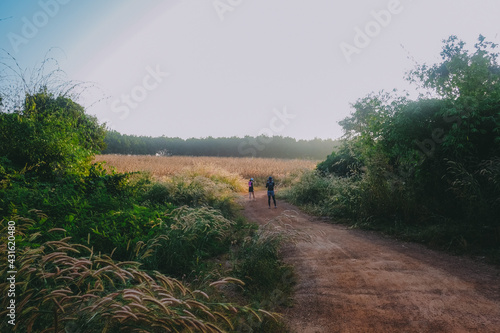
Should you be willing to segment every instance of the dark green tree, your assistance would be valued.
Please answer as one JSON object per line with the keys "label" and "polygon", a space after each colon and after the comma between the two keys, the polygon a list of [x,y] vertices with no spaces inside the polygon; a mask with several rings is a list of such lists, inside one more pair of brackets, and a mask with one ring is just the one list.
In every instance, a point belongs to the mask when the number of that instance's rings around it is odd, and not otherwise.
{"label": "dark green tree", "polygon": [[0,153],[8,162],[8,166],[18,170],[25,169],[26,172],[46,176],[50,176],[84,172],[91,161],[93,155],[104,149],[104,142],[105,130],[103,125],[99,125],[96,118],[86,114],[83,107],[65,96],[55,96],[45,89],[33,95],[27,95],[22,109],[10,113],[4,112],[0,113]]}
{"label": "dark green tree", "polygon": [[[443,42],[442,61],[433,65],[421,65],[409,72],[408,79],[430,92],[415,101],[388,93],[371,94],[353,104],[353,113],[340,123],[344,129],[348,143],[342,150],[331,155],[317,169],[343,176],[349,175],[348,167],[357,161],[364,165],[360,169],[364,174],[366,200],[372,200],[363,207],[375,207],[364,212],[368,216],[373,216],[375,212],[387,215],[409,210],[400,207],[413,206],[413,215],[446,216],[453,219],[465,220],[471,223],[494,224],[500,209],[500,102],[500,67],[497,61],[496,44],[487,41],[481,35],[471,52],[463,42],[452,36]],[[393,206],[387,202],[396,202],[395,198],[405,198],[406,202],[398,201]]]}

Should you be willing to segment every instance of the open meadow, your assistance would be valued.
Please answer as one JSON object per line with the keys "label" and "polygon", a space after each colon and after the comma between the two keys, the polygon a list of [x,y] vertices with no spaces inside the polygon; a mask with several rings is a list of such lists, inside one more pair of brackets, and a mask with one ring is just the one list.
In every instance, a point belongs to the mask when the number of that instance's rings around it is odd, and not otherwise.
{"label": "open meadow", "polygon": [[313,160],[293,159],[247,158],[221,157],[161,156],[137,155],[99,155],[95,157],[95,162],[106,162],[106,168],[114,167],[119,172],[129,172],[142,171],[149,172],[155,177],[160,179],[178,174],[182,172],[188,172],[201,169],[205,171],[214,173],[227,172],[238,175],[243,179],[248,179],[252,177],[256,180],[257,187],[263,186],[267,177],[272,176],[282,184],[292,177],[305,170],[311,170],[315,168],[318,162]]}

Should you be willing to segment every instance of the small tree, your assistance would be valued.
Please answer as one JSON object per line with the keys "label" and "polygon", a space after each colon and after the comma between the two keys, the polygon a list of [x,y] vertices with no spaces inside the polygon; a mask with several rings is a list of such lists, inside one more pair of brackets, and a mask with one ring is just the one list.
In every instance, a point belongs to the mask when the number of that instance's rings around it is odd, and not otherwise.
{"label": "small tree", "polygon": [[[409,201],[416,202],[427,211],[471,221],[480,219],[484,224],[493,221],[500,205],[500,175],[496,166],[500,158],[500,66],[497,61],[496,44],[487,41],[481,35],[471,52],[454,35],[444,41],[441,62],[431,65],[419,65],[407,75],[409,80],[430,91],[430,97],[422,95],[416,102],[389,94],[372,94],[357,101],[350,116],[340,122],[352,147],[357,147],[355,159],[363,162],[368,185],[367,190],[371,198],[378,197],[370,194],[403,189]],[[340,167],[342,159],[332,155],[329,160],[318,166]],[[402,196],[392,191],[391,198]],[[383,199],[377,205],[383,205]]]}
{"label": "small tree", "polygon": [[1,164],[5,167],[24,172],[41,176],[51,176],[78,173],[85,171],[93,155],[101,151],[104,146],[105,126],[99,125],[96,118],[86,114],[84,108],[73,100],[88,87],[85,84],[66,80],[56,60],[47,54],[43,62],[32,70],[24,70],[8,52],[3,51],[7,56],[0,61],[0,107],[0,132],[0,148]]}
{"label": "small tree", "polygon": [[83,107],[68,98],[61,96],[56,97],[45,89],[34,95],[27,95],[23,109],[10,113],[0,113],[0,154],[10,161],[9,166],[19,170],[25,168],[27,172],[33,172],[45,176],[70,173],[79,173],[84,171],[91,160],[92,156],[103,148],[105,131],[104,126],[99,125],[96,118],[85,114]]}

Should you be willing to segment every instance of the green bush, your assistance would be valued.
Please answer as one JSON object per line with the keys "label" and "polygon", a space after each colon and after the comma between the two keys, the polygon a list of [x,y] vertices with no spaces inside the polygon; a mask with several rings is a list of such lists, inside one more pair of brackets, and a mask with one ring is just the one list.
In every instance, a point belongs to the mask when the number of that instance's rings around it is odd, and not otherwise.
{"label": "green bush", "polygon": [[235,205],[236,191],[241,191],[242,185],[239,176],[219,170],[214,170],[194,169],[174,176],[163,182],[153,184],[144,195],[144,199],[147,203],[154,204],[160,204],[171,203],[177,206],[182,206],[186,205],[194,207],[209,206],[221,211],[224,216],[228,218],[234,218],[239,208]]}
{"label": "green bush", "polygon": [[356,179],[347,177],[325,176],[315,171],[308,171],[303,174],[292,186],[284,190],[280,195],[292,203],[302,206],[308,211],[317,215],[321,215],[335,217],[349,217],[353,218],[358,217],[362,214],[361,210],[362,197],[363,193],[362,182]]}
{"label": "green bush", "polygon": [[277,231],[273,229],[272,222],[270,224],[260,227],[253,235],[246,237],[235,253],[236,261],[235,273],[238,278],[245,282],[245,289],[251,299],[259,305],[271,310],[274,310],[282,306],[287,306],[291,303],[289,297],[292,291],[295,280],[292,267],[283,263],[279,251],[283,243],[287,238],[281,230]]}
{"label": "green bush", "polygon": [[[221,301],[221,296],[217,288],[232,283],[241,285],[242,281],[232,278],[225,278],[203,286],[202,290],[190,290],[186,284],[157,272],[146,272],[140,269],[140,263],[129,261],[117,261],[84,245],[70,242],[68,237],[54,236],[57,240],[43,242],[39,248],[16,247],[18,273],[16,275],[16,283],[18,294],[16,325],[10,327],[6,318],[0,324],[0,329],[4,332],[9,327],[15,332],[69,331],[78,332],[132,332],[187,331],[218,332],[234,330],[242,322],[262,322],[264,318],[276,319],[275,315],[256,307],[242,306]],[[38,234],[31,233],[30,228],[36,223],[25,218],[15,218],[17,239],[24,238],[34,241]],[[7,222],[2,220],[0,251],[0,260],[7,262]],[[10,283],[7,279],[8,266],[4,265],[0,272],[0,291],[7,295]],[[5,318],[8,312],[9,297],[2,297],[0,314]],[[50,230],[49,233],[64,233],[64,229]]]}
{"label": "green bush", "polygon": [[8,162],[7,166],[43,177],[53,177],[71,173],[84,173],[90,162],[92,156],[104,147],[104,141],[105,131],[103,126],[98,124],[96,118],[85,114],[83,107],[63,96],[55,96],[46,90],[42,90],[36,94],[26,96],[23,108],[12,113],[6,113],[0,112],[0,155],[4,157],[3,163]]}
{"label": "green bush", "polygon": [[352,142],[344,141],[337,152],[333,152],[328,156],[326,160],[322,162],[317,165],[317,170],[325,174],[332,174],[341,177],[350,177],[355,176],[360,174],[364,165],[361,159],[359,154],[356,150],[356,147],[352,145]]}
{"label": "green bush", "polygon": [[152,229],[154,236],[138,242],[134,251],[137,259],[146,264],[145,268],[167,272],[176,276],[189,275],[192,271],[199,272],[199,267],[206,259],[215,257],[229,251],[231,239],[231,231],[235,223],[223,217],[219,211],[208,207],[192,208],[184,206],[173,210],[166,216],[168,222],[159,219]]}
{"label": "green bush", "polygon": [[500,66],[497,61],[499,55],[496,51],[497,45],[480,36],[472,52],[466,49],[464,43],[452,36],[444,42],[441,62],[433,65],[419,65],[408,74],[408,79],[428,90],[429,94],[412,101],[406,96],[398,96],[394,93],[371,94],[354,102],[352,115],[339,122],[346,132],[344,146],[317,166],[319,173],[306,174],[284,194],[292,201],[317,214],[350,218],[358,225],[421,241],[444,248],[452,248],[458,251],[485,253],[498,253],[500,241],[499,225],[500,205],[500,98]]}

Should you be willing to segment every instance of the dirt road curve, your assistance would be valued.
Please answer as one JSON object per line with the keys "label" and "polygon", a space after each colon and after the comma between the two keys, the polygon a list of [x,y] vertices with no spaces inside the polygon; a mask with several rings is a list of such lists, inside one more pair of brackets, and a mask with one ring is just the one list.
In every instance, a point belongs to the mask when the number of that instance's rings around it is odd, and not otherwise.
{"label": "dirt road curve", "polygon": [[299,213],[297,207],[278,201],[278,209],[268,209],[265,192],[257,192],[257,201],[243,200],[247,219],[263,224],[281,215],[293,215],[293,219],[287,219],[293,228],[309,235],[311,240],[302,240],[293,245],[286,246],[283,253],[286,261],[294,266],[299,279],[294,298],[295,306],[285,310],[285,318],[292,332],[302,333],[317,332],[433,332],[500,332],[500,270],[465,258],[455,257],[429,250],[420,245],[395,241],[371,232],[348,229],[344,226],[328,224],[305,214]]}

